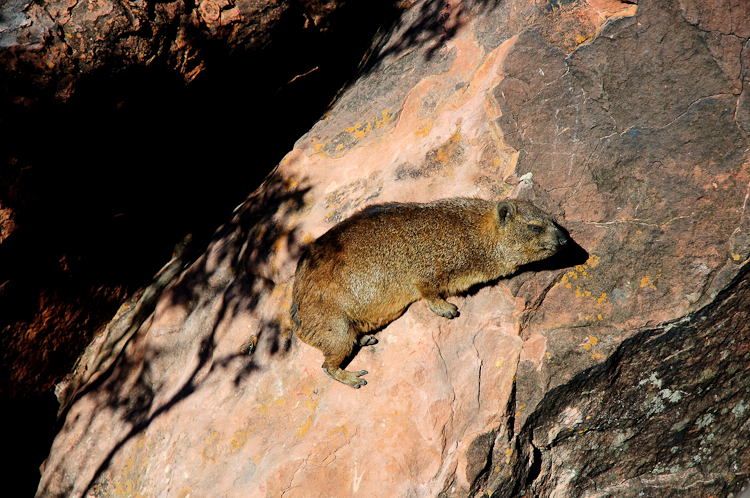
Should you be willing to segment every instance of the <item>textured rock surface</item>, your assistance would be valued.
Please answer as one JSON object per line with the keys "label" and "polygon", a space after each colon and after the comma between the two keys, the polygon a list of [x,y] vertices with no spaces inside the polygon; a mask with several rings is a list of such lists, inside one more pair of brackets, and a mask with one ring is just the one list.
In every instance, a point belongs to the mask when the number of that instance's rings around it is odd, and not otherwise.
{"label": "textured rock surface", "polygon": [[[611,1],[535,3],[518,0],[499,4],[420,2],[409,4],[360,77],[284,159],[277,169],[217,233],[208,249],[161,298],[154,313],[108,370],[95,377],[72,405],[45,465],[38,496],[211,496],[524,496],[710,496],[736,494],[749,479],[748,259],[750,251],[747,55],[749,13],[744,3],[640,2],[638,6]],[[284,330],[295,263],[303,245],[366,203],[441,198],[455,195],[525,197],[559,218],[580,248],[456,300],[462,316],[450,321],[437,317],[420,301],[379,334],[380,344],[361,350],[349,367],[369,370],[368,385],[358,391],[330,380],[321,370],[322,355]]]}
{"label": "textured rock surface", "polygon": [[29,0],[9,0],[0,5],[3,15],[0,24],[0,71],[3,76],[2,91],[16,102],[31,102],[52,94],[59,100],[67,100],[80,79],[98,72],[110,73],[137,66],[161,65],[174,71],[190,82],[208,66],[216,65],[221,57],[237,51],[262,49],[270,43],[272,34],[288,36],[290,32],[305,31],[312,35],[328,27],[341,2],[305,1],[301,2],[279,1],[258,2],[247,0],[218,0],[158,2],[121,2],[109,0],[54,0],[42,3]]}
{"label": "textured rock surface", "polygon": [[[512,443],[518,454],[527,459],[510,480],[502,464],[486,473],[485,489],[498,489],[492,496],[513,496],[509,492],[517,482],[533,482],[530,488],[534,496],[730,496],[749,475],[750,417],[747,397],[750,387],[750,282],[746,266],[736,280],[711,303],[699,311],[654,329],[647,329],[624,341],[604,363],[578,373],[569,384],[549,391],[525,425],[520,436]],[[501,444],[494,447],[493,461],[501,462],[506,445]]]}

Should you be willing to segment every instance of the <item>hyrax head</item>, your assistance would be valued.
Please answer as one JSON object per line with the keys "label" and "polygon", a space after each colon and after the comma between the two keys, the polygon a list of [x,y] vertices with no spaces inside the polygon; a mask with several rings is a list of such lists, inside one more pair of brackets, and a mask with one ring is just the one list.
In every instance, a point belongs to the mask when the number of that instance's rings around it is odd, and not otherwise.
{"label": "hyrax head", "polygon": [[542,260],[558,252],[568,241],[568,236],[561,230],[550,216],[528,202],[520,200],[505,200],[497,203],[497,210],[499,230],[507,244],[511,246],[515,253],[526,263]]}

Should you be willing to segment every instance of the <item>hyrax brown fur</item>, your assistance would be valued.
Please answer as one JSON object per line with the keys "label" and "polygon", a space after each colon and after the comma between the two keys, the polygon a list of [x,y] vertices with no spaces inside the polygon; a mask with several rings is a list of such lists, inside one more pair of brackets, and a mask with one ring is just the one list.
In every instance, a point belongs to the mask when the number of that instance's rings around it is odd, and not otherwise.
{"label": "hyrax brown fur", "polygon": [[466,198],[450,198],[424,204],[395,203],[370,206],[336,225],[310,245],[298,263],[293,290],[292,319],[300,339],[322,351],[326,359],[321,368],[334,379],[356,388],[368,383],[360,377],[368,371],[351,372],[339,368],[356,345],[365,346],[375,344],[378,340],[368,333],[383,327],[400,316],[410,304],[424,298],[433,312],[443,317],[453,318],[458,315],[457,307],[444,299],[465,291],[474,285],[491,281],[515,272],[522,265],[549,257],[557,252],[569,240],[549,216],[528,202],[518,200],[490,201]]}

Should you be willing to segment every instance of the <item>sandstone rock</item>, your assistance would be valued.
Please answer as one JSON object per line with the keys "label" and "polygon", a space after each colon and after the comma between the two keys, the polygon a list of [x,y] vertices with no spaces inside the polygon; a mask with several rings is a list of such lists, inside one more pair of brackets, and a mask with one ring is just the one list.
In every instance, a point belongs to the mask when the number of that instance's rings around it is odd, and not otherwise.
{"label": "sandstone rock", "polygon": [[[72,404],[45,464],[37,496],[528,496],[711,496],[737,494],[750,476],[747,348],[750,244],[748,135],[742,119],[747,83],[736,42],[717,42],[709,28],[746,46],[747,38],[735,4],[703,10],[692,3],[672,1],[539,3],[517,0],[501,4],[417,2],[403,5],[402,15],[356,80],[217,233],[206,251],[160,299],[154,311],[109,369],[97,375]],[[437,317],[420,301],[379,334],[380,344],[360,350],[348,368],[369,370],[368,385],[358,391],[332,381],[321,371],[322,355],[287,333],[291,280],[302,247],[343,218],[371,202],[420,201],[457,195],[527,198],[558,217],[579,247],[455,301],[462,315],[450,321]]]}
{"label": "sandstone rock", "polygon": [[245,51],[259,51],[269,45],[272,34],[286,36],[325,31],[340,7],[340,3],[311,1],[296,3],[282,0],[266,2],[219,0],[160,2],[153,4],[140,0],[124,3],[107,0],[55,0],[41,4],[25,0],[13,0],[2,5],[3,17],[0,32],[0,72],[3,76],[2,96],[17,102],[32,103],[52,95],[61,102],[68,99],[81,78],[96,74],[121,72],[131,67],[155,65],[167,67],[179,74],[187,81],[191,81],[205,69],[218,63],[220,56]]}

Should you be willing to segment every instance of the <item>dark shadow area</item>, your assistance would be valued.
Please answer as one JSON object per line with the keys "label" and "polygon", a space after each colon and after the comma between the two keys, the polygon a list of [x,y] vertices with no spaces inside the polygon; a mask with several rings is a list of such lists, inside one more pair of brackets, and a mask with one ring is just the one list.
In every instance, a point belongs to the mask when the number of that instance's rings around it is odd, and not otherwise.
{"label": "dark shadow area", "polygon": [[[215,230],[229,219],[233,208],[244,201],[307,130],[317,121],[357,69],[375,33],[392,12],[388,3],[376,7],[364,5],[344,9],[325,31],[297,29],[305,22],[304,14],[283,19],[272,34],[272,43],[261,51],[228,55],[224,46],[205,46],[212,66],[189,85],[171,70],[159,65],[82,78],[72,99],[64,104],[40,104],[29,110],[8,102],[0,103],[0,133],[3,143],[0,162],[0,206],[14,211],[16,228],[0,245],[0,345],[5,353],[0,374],[0,399],[13,418],[37,427],[25,433],[25,445],[33,462],[19,458],[4,467],[10,481],[29,491],[17,496],[32,495],[39,478],[38,468],[48,450],[57,406],[48,402],[54,385],[66,374],[97,331],[102,329],[125,299],[150,281],[152,275],[168,260],[175,242],[192,232],[197,255],[208,247]],[[239,296],[257,284],[255,277],[246,276],[231,284]],[[288,342],[279,337],[274,348],[288,350]],[[192,301],[203,287],[197,286],[184,298]],[[246,232],[255,222],[248,217],[241,221]],[[273,336],[279,336],[277,324],[267,325]],[[227,302],[224,313],[235,312]],[[189,395],[189,383],[180,396]]]}
{"label": "dark shadow area", "polygon": [[524,272],[554,271],[569,268],[583,264],[589,259],[589,253],[574,240],[570,236],[569,232],[564,227],[557,226],[566,236],[569,239],[565,246],[555,254],[545,259],[524,265],[519,270],[516,274]]}
{"label": "dark shadow area", "polygon": [[53,428],[58,407],[57,399],[51,391],[40,396],[26,397],[2,403],[3,408],[0,412],[0,421],[7,429],[4,435],[4,447],[9,450],[9,456],[3,464],[7,473],[4,486],[8,495],[22,498],[34,496],[40,477],[39,466],[48,454],[54,435]]}

